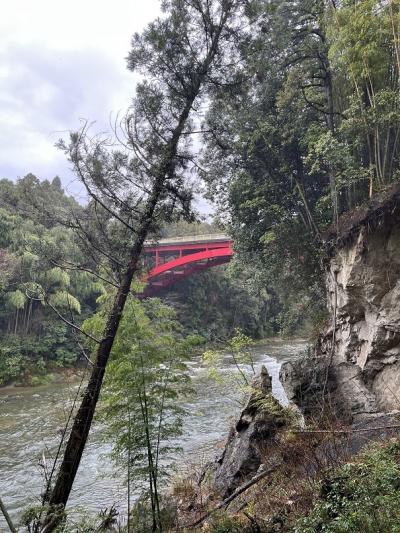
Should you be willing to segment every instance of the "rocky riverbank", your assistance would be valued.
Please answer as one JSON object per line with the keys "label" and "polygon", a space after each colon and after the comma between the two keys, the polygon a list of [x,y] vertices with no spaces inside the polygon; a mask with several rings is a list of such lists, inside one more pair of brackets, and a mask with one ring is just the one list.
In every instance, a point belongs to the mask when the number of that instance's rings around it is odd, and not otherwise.
{"label": "rocky riverbank", "polygon": [[[225,507],[245,491],[248,498],[239,497],[230,514],[251,502],[258,508],[259,517],[271,525],[264,531],[291,531],[288,521],[280,515],[290,513],[298,505],[310,508],[311,498],[304,485],[325,476],[325,469],[339,468],[371,441],[396,439],[400,429],[400,283],[400,187],[396,186],[371,202],[369,206],[349,214],[339,222],[338,228],[326,235],[326,282],[331,319],[308,356],[283,364],[279,377],[290,402],[291,410],[281,406],[272,398],[268,373],[263,369],[236,424],[232,426],[224,450],[203,475],[194,494],[209,494],[206,504],[219,501],[218,509]],[[196,510],[197,521],[212,515],[209,511],[202,517],[204,506],[195,495],[191,508]],[[276,504],[277,494],[281,495],[279,513]]]}
{"label": "rocky riverbank", "polygon": [[316,344],[312,357],[282,367],[281,380],[288,396],[308,416],[325,405],[341,419],[350,423],[381,415],[396,414],[400,408],[400,281],[400,188],[396,187],[385,195],[374,200],[368,208],[356,212],[342,220],[339,232],[328,235],[329,254],[327,262],[326,281],[330,322]]}

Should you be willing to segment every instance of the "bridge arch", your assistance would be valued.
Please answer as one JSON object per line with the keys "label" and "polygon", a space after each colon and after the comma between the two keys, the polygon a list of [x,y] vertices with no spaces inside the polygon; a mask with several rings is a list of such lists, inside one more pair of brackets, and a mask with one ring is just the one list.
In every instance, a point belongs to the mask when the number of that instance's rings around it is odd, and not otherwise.
{"label": "bridge arch", "polygon": [[229,262],[234,254],[233,247],[233,242],[231,238],[222,234],[180,237],[160,240],[156,243],[146,242],[144,250],[145,266],[152,263],[144,279],[146,286],[140,297],[143,298],[155,295],[160,290],[170,286],[182,279],[190,276],[197,272]]}

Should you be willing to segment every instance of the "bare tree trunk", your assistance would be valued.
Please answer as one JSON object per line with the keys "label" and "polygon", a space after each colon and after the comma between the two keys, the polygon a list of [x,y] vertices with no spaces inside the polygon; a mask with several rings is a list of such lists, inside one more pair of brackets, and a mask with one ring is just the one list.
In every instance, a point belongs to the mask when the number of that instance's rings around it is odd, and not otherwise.
{"label": "bare tree trunk", "polygon": [[19,310],[17,307],[15,314],[15,319],[14,334],[18,333],[17,332],[18,326]]}

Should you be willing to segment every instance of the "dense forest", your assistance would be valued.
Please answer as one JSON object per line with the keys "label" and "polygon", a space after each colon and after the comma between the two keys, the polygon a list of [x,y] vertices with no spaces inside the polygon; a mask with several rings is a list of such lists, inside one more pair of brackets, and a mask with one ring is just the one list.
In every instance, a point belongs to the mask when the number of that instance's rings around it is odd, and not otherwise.
{"label": "dense forest", "polygon": [[[303,2],[250,2],[244,11],[248,27],[238,28],[231,50],[234,60],[227,82],[212,84],[209,107],[203,129],[204,145],[198,172],[206,184],[207,195],[216,205],[218,222],[216,226],[198,223],[196,228],[172,221],[158,227],[159,236],[215,232],[221,227],[232,235],[238,255],[231,267],[199,275],[176,286],[170,296],[188,327],[210,339],[227,337],[236,326],[255,337],[277,332],[294,333],[304,327],[304,317],[310,322],[319,320],[324,314],[324,293],[321,264],[321,236],[326,228],[336,223],[338,215],[364,202],[373,194],[397,179],[399,166],[399,79],[398,6],[393,2],[362,2],[337,4],[312,0]],[[84,318],[94,311],[96,297],[102,292],[101,281],[80,270],[66,269],[51,254],[55,249],[74,264],[84,262],[91,270],[96,261],[93,252],[62,229],[62,213],[72,208],[88,215],[92,207],[79,205],[63,193],[59,177],[48,184],[29,174],[15,184],[6,180],[1,181],[0,204],[2,211],[2,306],[1,329],[9,337],[2,350],[13,354],[12,361],[2,363],[2,382],[22,374],[26,356],[36,357],[35,363],[52,360],[62,365],[77,361],[67,326],[59,322],[49,304],[54,304]],[[48,301],[29,298],[29,284],[40,287]],[[206,303],[214,311],[206,316],[202,311]]]}
{"label": "dense forest", "polygon": [[78,360],[73,334],[66,324],[58,319],[52,308],[56,308],[74,317],[86,317],[95,311],[96,298],[101,294],[102,286],[84,272],[69,271],[59,267],[53,254],[56,250],[80,261],[81,252],[55,220],[49,223],[41,219],[40,211],[32,211],[32,201],[43,206],[52,205],[58,210],[67,209],[71,205],[78,207],[74,200],[64,195],[59,177],[51,182],[41,182],[31,174],[15,183],[5,180],[0,181],[1,237],[1,283],[0,287],[1,309],[0,325],[2,334],[0,369],[0,380],[4,385],[14,380],[19,382],[40,381],[39,374],[46,375],[48,362],[55,367],[73,365]]}
{"label": "dense forest", "polygon": [[[95,312],[97,299],[105,292],[107,284],[102,280],[100,271],[96,277],[90,273],[96,269],[96,264],[87,247],[81,244],[70,228],[66,229],[56,218],[45,213],[48,205],[59,214],[72,207],[82,214],[87,208],[64,194],[59,177],[50,182],[41,181],[31,174],[15,182],[0,180],[0,204],[2,212],[1,250],[2,254],[1,283],[1,323],[2,340],[0,365],[0,382],[5,385],[11,382],[36,384],[48,381],[61,368],[72,368],[85,362],[76,343],[76,336],[66,322],[60,319],[60,313],[65,314],[66,319],[80,325]],[[280,307],[267,290],[257,292],[247,285],[243,273],[237,274],[234,269],[217,268],[212,272],[201,273],[160,294],[175,310],[179,321],[188,334],[197,334],[206,342],[217,344],[223,342],[238,328],[254,338],[260,338],[266,334],[280,331],[276,323]],[[211,233],[218,233],[218,226],[206,223],[181,222],[170,224],[160,229],[160,237]],[[86,265],[78,269],[74,264]],[[208,313],[203,312],[210,305]]]}
{"label": "dense forest", "polygon": [[248,255],[248,264],[256,262],[265,286],[273,287],[285,309],[284,317],[289,324],[305,313],[318,315],[325,296],[321,283],[321,235],[331,224],[336,225],[338,215],[364,202],[374,193],[396,181],[399,174],[399,7],[397,2],[332,2],[306,0],[301,2],[251,2],[246,10],[251,30],[242,37],[236,59],[235,79],[230,88],[215,86],[205,128],[206,146],[203,160],[204,178],[208,182],[209,197],[217,201],[221,215],[229,224],[238,249],[243,256]]}
{"label": "dense forest", "polygon": [[[85,372],[87,381],[62,434],[62,441],[45,484],[40,506],[25,516],[27,531],[69,531],[64,513],[100,400],[100,419],[114,443],[112,457],[127,479],[129,499],[126,531],[171,531],[160,488],[168,473],[170,451],[178,448],[184,414],[178,399],[191,391],[187,361],[203,351],[227,346],[239,373],[247,360],[249,341],[280,335],[310,335],[328,320],[324,279],[325,234],[339,228],[342,215],[368,202],[373,195],[388,189],[400,180],[400,2],[396,0],[163,0],[162,15],[133,37],[127,59],[127,69],[139,75],[131,106],[108,135],[98,134],[88,122],[57,143],[86,194],[80,203],[63,191],[63,179],[43,180],[29,173],[13,182],[7,175],[0,182],[0,384],[43,384],[67,368]],[[229,265],[219,266],[183,280],[148,300],[137,299],[143,287],[143,247],[146,239],[225,232],[233,238],[235,254]],[[319,520],[318,509],[290,531],[344,531],[348,529],[309,529]],[[214,209],[207,219],[195,208],[194,199],[200,189]],[[114,526],[112,511],[97,524],[76,531],[105,531]],[[143,492],[139,505],[132,504],[130,490],[136,481]],[[390,448],[390,455],[377,458],[393,467],[399,450]],[[234,524],[224,527],[223,521],[209,532],[236,531]]]}

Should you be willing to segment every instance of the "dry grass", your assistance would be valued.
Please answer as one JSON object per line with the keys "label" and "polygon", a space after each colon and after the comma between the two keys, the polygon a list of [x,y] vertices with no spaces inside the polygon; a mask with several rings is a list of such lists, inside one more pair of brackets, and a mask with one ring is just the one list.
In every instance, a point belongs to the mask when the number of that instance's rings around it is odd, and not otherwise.
{"label": "dry grass", "polygon": [[[236,532],[236,525],[241,525],[239,531],[251,531],[263,533],[291,531],[299,516],[307,515],[314,505],[319,493],[320,482],[330,476],[340,467],[349,461],[353,454],[352,434],[349,428],[332,416],[325,414],[324,419],[309,423],[309,428],[319,428],[316,433],[303,433],[295,428],[280,429],[273,442],[266,442],[262,452],[265,465],[280,458],[279,465],[272,473],[247,490],[228,505],[223,511],[213,512],[219,500],[212,485],[212,475],[204,475],[204,467],[197,469],[191,468],[190,475],[175,481],[173,493],[178,509],[178,523],[176,531],[211,531],[217,533]],[[208,514],[208,516],[200,525],[194,528],[188,527],[199,518]],[[371,436],[365,435],[365,443]]]}

